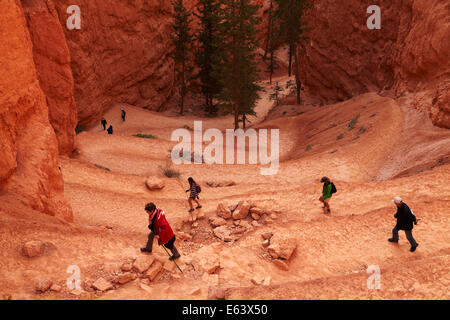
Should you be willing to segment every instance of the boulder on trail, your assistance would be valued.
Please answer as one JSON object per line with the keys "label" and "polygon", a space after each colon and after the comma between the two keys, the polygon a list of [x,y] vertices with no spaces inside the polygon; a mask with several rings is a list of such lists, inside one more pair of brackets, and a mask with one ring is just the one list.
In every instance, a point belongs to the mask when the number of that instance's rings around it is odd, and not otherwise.
{"label": "boulder on trail", "polygon": [[105,292],[103,291],[107,291],[113,289],[113,285],[108,281],[103,278],[98,278],[92,285],[92,286],[95,290]]}
{"label": "boulder on trail", "polygon": [[272,257],[274,259],[282,258],[288,261],[296,248],[297,244],[295,238],[291,238],[277,234],[275,234],[270,240],[271,245],[267,248],[269,253]]}
{"label": "boulder on trail", "polygon": [[213,228],[225,225],[227,224],[227,222],[224,218],[220,217],[214,217],[214,216],[209,218],[209,222],[210,224]]}
{"label": "boulder on trail", "polygon": [[160,190],[164,188],[165,187],[165,183],[161,179],[154,177],[148,177],[145,183],[148,189],[152,191],[155,190]]}
{"label": "boulder on trail", "polygon": [[39,241],[29,241],[24,244],[22,249],[23,253],[25,256],[30,258],[42,255],[42,254],[44,250],[44,246],[43,242]]}
{"label": "boulder on trail", "polygon": [[251,215],[252,214],[255,214],[259,216],[263,215],[264,214],[264,210],[260,208],[256,207],[252,207],[250,210]]}
{"label": "boulder on trail", "polygon": [[245,219],[248,215],[250,208],[250,204],[246,201],[240,201],[238,204],[237,208],[234,210],[232,215],[233,219],[237,220],[238,219]]}
{"label": "boulder on trail", "polygon": [[43,293],[49,290],[53,284],[53,281],[50,279],[45,279],[41,281],[36,285],[36,291],[42,293]]}
{"label": "boulder on trail", "polygon": [[232,214],[230,209],[225,207],[222,203],[219,203],[217,207],[216,213],[217,215],[218,216],[222,218],[227,219],[231,218]]}
{"label": "boulder on trail", "polygon": [[124,262],[121,266],[120,269],[125,272],[128,272],[132,270],[132,263],[128,262]]}
{"label": "boulder on trail", "polygon": [[273,261],[276,266],[285,271],[288,271],[289,270],[289,266],[284,260],[276,259]]}
{"label": "boulder on trail", "polygon": [[266,233],[262,233],[261,235],[264,240],[266,240],[270,239],[273,235],[273,233],[271,232],[264,232]]}
{"label": "boulder on trail", "polygon": [[210,300],[225,300],[227,292],[228,289],[218,286],[210,286],[208,289],[208,294],[207,299]]}
{"label": "boulder on trail", "polygon": [[136,279],[137,277],[138,276],[134,273],[128,272],[120,274],[113,280],[114,283],[119,284],[125,284]]}
{"label": "boulder on trail", "polygon": [[251,216],[253,220],[259,220],[260,219],[260,215],[259,215],[255,213],[251,213]]}
{"label": "boulder on trail", "polygon": [[163,266],[161,262],[160,261],[156,261],[150,268],[146,273],[146,277],[151,281],[153,281],[159,273],[163,268]]}
{"label": "boulder on trail", "polygon": [[220,226],[213,229],[213,232],[216,237],[223,241],[228,242],[232,241],[231,232],[227,226]]}
{"label": "boulder on trail", "polygon": [[148,270],[153,263],[155,259],[153,255],[144,255],[136,258],[136,260],[134,261],[132,269],[136,272],[141,273],[143,273]]}

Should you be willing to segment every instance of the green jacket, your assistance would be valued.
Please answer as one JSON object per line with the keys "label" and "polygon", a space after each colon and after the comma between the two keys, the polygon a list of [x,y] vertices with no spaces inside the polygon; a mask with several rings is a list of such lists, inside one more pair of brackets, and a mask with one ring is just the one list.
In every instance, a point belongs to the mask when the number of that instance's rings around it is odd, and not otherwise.
{"label": "green jacket", "polygon": [[324,200],[332,197],[331,191],[332,189],[332,184],[330,183],[324,183],[323,188],[323,198]]}

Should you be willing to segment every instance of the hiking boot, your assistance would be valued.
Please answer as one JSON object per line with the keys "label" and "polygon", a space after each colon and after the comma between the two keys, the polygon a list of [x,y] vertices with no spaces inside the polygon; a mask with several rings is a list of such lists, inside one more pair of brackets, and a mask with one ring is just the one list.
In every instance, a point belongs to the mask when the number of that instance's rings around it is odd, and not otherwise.
{"label": "hiking boot", "polygon": [[394,243],[398,243],[398,240],[392,239],[394,238],[389,238],[388,241]]}
{"label": "hiking boot", "polygon": [[194,211],[193,207],[192,209],[189,209],[188,211],[189,213]]}
{"label": "hiking boot", "polygon": [[171,250],[173,254],[170,258],[169,256],[169,260],[173,261],[173,260],[177,259],[181,256],[175,246],[174,245],[173,250]]}
{"label": "hiking boot", "polygon": [[202,208],[202,206],[200,205],[195,208],[198,209]]}
{"label": "hiking boot", "polygon": [[146,252],[151,253],[152,251],[152,250],[145,248],[140,248],[141,253],[142,252]]}
{"label": "hiking boot", "polygon": [[410,249],[410,252],[414,252],[418,246],[418,243],[416,246],[412,246]]}

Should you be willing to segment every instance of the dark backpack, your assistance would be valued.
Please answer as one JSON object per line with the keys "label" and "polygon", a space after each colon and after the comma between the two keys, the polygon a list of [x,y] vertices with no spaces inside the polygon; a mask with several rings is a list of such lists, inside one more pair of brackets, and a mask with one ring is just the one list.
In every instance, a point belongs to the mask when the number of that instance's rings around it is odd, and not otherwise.
{"label": "dark backpack", "polygon": [[197,193],[197,194],[201,193],[201,188],[199,184],[197,184],[195,185],[195,189]]}
{"label": "dark backpack", "polygon": [[332,187],[331,190],[331,194],[333,194],[337,192],[337,190],[333,182],[331,182]]}

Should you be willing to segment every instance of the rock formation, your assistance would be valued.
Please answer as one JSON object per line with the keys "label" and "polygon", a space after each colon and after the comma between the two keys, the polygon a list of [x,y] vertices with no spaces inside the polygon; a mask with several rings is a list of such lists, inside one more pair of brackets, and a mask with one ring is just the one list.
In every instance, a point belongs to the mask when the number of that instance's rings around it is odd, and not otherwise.
{"label": "rock formation", "polygon": [[65,36],[52,0],[23,0],[22,5],[27,19],[28,27],[33,46],[33,55],[39,82],[42,89],[45,95],[49,110],[49,118],[58,140],[59,154],[69,155],[73,152],[75,129],[77,122],[77,112],[73,95],[74,82],[70,62],[70,53],[66,43]]}
{"label": "rock formation", "polygon": [[[171,94],[174,84],[173,59],[171,59],[171,26],[172,7],[170,1],[143,1],[137,0],[115,1],[111,0],[99,1],[79,0],[77,4],[81,11],[81,30],[70,30],[63,28],[72,57],[72,69],[75,80],[75,100],[77,105],[79,122],[85,124],[99,119],[104,111],[114,103],[126,103],[155,110],[159,109],[166,101]],[[65,26],[68,18],[67,9],[73,2],[66,0],[55,0],[56,7],[59,15],[61,25]],[[186,1],[187,6],[191,5],[196,1]]]}
{"label": "rock formation", "polygon": [[415,107],[428,112],[433,123],[438,126],[450,128],[449,92],[450,84],[450,63],[448,59],[450,53],[448,17],[449,3],[438,0],[413,0],[393,1],[381,0],[378,4],[381,9],[381,30],[369,30],[366,25],[366,20],[371,15],[366,13],[367,8],[371,3],[364,1],[348,1],[320,0],[315,2],[307,18],[310,29],[309,40],[304,45],[306,54],[300,54],[300,67],[303,84],[308,91],[324,103],[332,103],[348,99],[359,94],[372,91],[393,90],[397,96],[413,92],[416,102]]}
{"label": "rock formation", "polygon": [[27,28],[23,10],[18,2],[13,0],[1,0],[0,31],[1,46],[0,55],[0,117],[0,152],[2,156],[0,160],[0,187],[4,193],[9,193],[21,198],[34,209],[72,221],[72,211],[63,196],[63,182],[61,173],[58,169],[58,147],[55,133],[49,122],[48,109],[44,95],[40,87],[33,59],[32,43]]}

